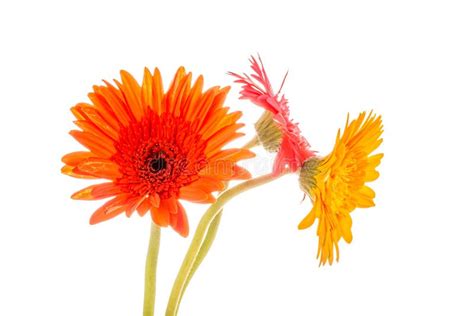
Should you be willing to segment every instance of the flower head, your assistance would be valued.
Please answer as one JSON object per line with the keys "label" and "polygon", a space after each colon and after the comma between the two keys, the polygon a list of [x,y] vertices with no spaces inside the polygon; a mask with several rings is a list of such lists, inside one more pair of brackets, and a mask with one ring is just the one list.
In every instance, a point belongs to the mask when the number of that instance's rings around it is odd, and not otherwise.
{"label": "flower head", "polygon": [[331,265],[335,256],[337,261],[339,257],[338,241],[342,238],[350,244],[352,238],[351,226],[352,222],[350,214],[355,208],[365,208],[374,206],[375,192],[365,184],[377,179],[379,175],[375,168],[380,164],[383,154],[372,155],[373,151],[377,149],[382,142],[381,136],[383,129],[381,117],[363,112],[358,118],[349,123],[349,116],[342,137],[339,130],[336,139],[336,143],[332,152],[324,158],[312,158],[305,162],[300,173],[300,183],[302,188],[310,197],[314,204],[311,210],[299,225],[300,229],[308,228],[319,218],[317,233],[319,238],[318,255],[321,265],[327,262]]}
{"label": "flower head", "polygon": [[288,101],[284,95],[280,95],[286,76],[285,77],[278,92],[274,92],[260,57],[258,61],[253,56],[250,58],[251,68],[254,73],[250,75],[245,74],[241,75],[231,72],[229,74],[237,78],[235,82],[243,85],[240,98],[249,100],[269,112],[264,114],[257,124],[257,133],[259,140],[265,148],[274,151],[278,151],[273,168],[273,173],[278,174],[288,168],[293,172],[297,171],[307,159],[314,156],[314,153],[309,149],[309,145],[306,139],[302,136],[297,123],[290,119],[289,112]]}
{"label": "flower head", "polygon": [[203,92],[203,79],[200,75],[193,85],[191,75],[181,67],[177,72],[168,90],[164,91],[159,70],[155,69],[153,74],[146,68],[141,86],[128,72],[121,71],[122,82],[115,80],[115,86],[107,82],[101,86],[95,86],[89,96],[92,104],[80,103],[71,109],[77,119],[76,124],[80,129],[71,131],[71,135],[88,150],[67,154],[61,159],[65,164],[61,172],[74,177],[109,180],[104,183],[92,185],[72,195],[73,199],[90,200],[111,198],[92,215],[90,223],[95,224],[112,218],[124,212],[128,217],[136,210],[141,217],[149,211],[153,220],[157,225],[164,227],[169,225],[184,237],[189,233],[186,213],[179,199],[202,203],[210,203],[215,200],[212,193],[223,189],[227,180],[250,178],[249,172],[235,164],[240,160],[253,157],[253,153],[244,149],[222,149],[226,144],[244,134],[237,132],[244,125],[239,123],[241,112],[231,112],[223,104],[229,88],[214,87]]}

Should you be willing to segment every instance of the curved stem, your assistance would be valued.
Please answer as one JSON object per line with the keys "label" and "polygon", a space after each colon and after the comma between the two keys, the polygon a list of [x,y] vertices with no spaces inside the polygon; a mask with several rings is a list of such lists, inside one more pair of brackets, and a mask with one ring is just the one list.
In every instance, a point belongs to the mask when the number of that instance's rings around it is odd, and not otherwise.
{"label": "curved stem", "polygon": [[[270,174],[251,179],[237,185],[221,194],[213,205],[211,205],[201,219],[180,269],[171,292],[166,313],[166,316],[173,316],[177,315],[179,305],[187,285],[199,264],[207,252],[214,238],[208,239],[209,234],[215,234],[222,209],[226,203],[236,196],[248,190],[270,182],[287,173],[287,171],[277,176]],[[204,246],[204,254],[202,251]],[[215,222],[217,219],[217,225]]]}
{"label": "curved stem", "polygon": [[252,139],[247,142],[242,148],[246,149],[250,149],[254,147],[259,145],[260,143],[256,134]]}
{"label": "curved stem", "polygon": [[153,316],[154,312],[156,289],[156,272],[158,257],[160,241],[160,227],[158,226],[152,221],[150,232],[148,251],[146,260],[145,275],[145,291],[144,295],[143,316]]}
{"label": "curved stem", "polygon": [[187,287],[188,284],[204,259],[209,251],[216,237],[223,211],[223,208],[218,214],[212,221],[209,225],[209,228],[203,241],[202,245],[197,254],[194,263],[184,286],[184,291]]}

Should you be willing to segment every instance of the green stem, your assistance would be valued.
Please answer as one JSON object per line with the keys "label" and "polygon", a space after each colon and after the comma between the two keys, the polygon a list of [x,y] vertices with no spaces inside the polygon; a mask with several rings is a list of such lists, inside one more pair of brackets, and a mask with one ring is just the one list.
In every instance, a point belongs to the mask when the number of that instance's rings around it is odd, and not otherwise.
{"label": "green stem", "polygon": [[211,205],[201,219],[180,269],[171,292],[166,313],[166,316],[176,316],[178,311],[181,300],[187,285],[203,258],[207,253],[214,238],[219,223],[220,215],[224,205],[234,197],[246,191],[272,181],[279,177],[272,174],[267,174],[241,183],[221,194],[213,205]]}
{"label": "green stem", "polygon": [[250,149],[254,147],[259,145],[260,143],[257,136],[255,135],[252,139],[245,144],[242,148],[246,149]]}
{"label": "green stem", "polygon": [[160,241],[160,227],[158,226],[152,221],[150,232],[148,251],[146,260],[145,275],[145,289],[143,311],[143,316],[153,316],[154,314],[155,301],[156,285],[156,272],[158,257]]}
{"label": "green stem", "polygon": [[220,220],[222,216],[223,210],[212,220],[212,221],[209,225],[209,227],[202,245],[197,255],[196,254],[196,259],[194,263],[184,286],[184,291],[187,287],[188,284],[192,278],[194,274],[199,267],[201,263],[204,259],[209,251],[216,237],[218,228],[220,224]]}

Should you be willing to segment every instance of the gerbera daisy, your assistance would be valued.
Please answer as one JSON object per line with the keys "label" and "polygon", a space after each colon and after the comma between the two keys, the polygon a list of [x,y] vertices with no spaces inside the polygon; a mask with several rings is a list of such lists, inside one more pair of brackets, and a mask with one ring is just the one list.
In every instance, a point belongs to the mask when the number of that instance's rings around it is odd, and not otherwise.
{"label": "gerbera daisy", "polygon": [[224,103],[229,88],[214,87],[203,92],[203,79],[200,75],[192,86],[191,74],[180,67],[166,92],[164,92],[160,73],[156,68],[153,73],[145,68],[143,81],[141,85],[126,71],[121,71],[122,83],[114,79],[116,86],[104,81],[105,85],[95,86],[89,96],[91,103],[79,103],[71,109],[77,119],[76,124],[81,130],[73,130],[70,134],[89,150],[70,153],[63,157],[64,166],[62,172],[73,177],[99,179],[107,179],[105,183],[92,185],[73,194],[72,199],[89,200],[112,198],[92,214],[90,223],[95,224],[112,218],[124,212],[129,217],[135,210],[142,216],[150,211],[152,219],[158,226],[165,227],[169,225],[184,237],[189,233],[186,213],[179,199],[202,203],[212,203],[215,199],[211,193],[222,190],[226,181],[251,177],[247,171],[236,165],[237,161],[255,156],[246,149],[222,149],[227,143],[243,135],[237,131],[244,125],[238,122],[241,112],[230,112]]}
{"label": "gerbera daisy", "polygon": [[375,169],[380,163],[383,153],[372,155],[373,151],[377,149],[382,142],[381,136],[383,129],[381,117],[363,112],[349,124],[349,115],[342,136],[338,133],[333,151],[327,156],[323,158],[312,158],[305,162],[300,173],[300,183],[302,188],[310,197],[314,204],[311,210],[299,225],[300,229],[308,228],[318,219],[317,237],[319,237],[318,256],[321,265],[327,263],[332,264],[334,257],[339,260],[339,252],[338,243],[341,237],[349,244],[352,240],[352,234],[351,230],[352,222],[350,214],[355,208],[365,208],[374,206],[375,192],[365,184],[377,179],[380,175]]}
{"label": "gerbera daisy", "polygon": [[294,172],[300,169],[304,161],[315,155],[309,148],[309,145],[306,139],[302,136],[297,123],[290,119],[289,114],[288,100],[280,93],[286,78],[286,74],[277,93],[274,92],[260,57],[258,61],[252,56],[250,59],[252,69],[254,73],[250,75],[245,74],[241,75],[231,72],[229,74],[237,78],[235,82],[243,85],[240,95],[240,99],[247,99],[266,110],[256,125],[258,139],[265,149],[277,152],[273,168],[273,173],[278,174],[287,169]]}

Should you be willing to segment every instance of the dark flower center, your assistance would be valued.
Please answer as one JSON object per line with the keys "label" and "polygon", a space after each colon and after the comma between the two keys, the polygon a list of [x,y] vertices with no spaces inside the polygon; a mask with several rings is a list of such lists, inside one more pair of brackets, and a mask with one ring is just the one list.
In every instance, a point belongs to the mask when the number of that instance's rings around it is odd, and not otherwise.
{"label": "dark flower center", "polygon": [[158,158],[152,159],[149,163],[149,168],[152,173],[156,173],[164,169],[166,169],[167,165],[166,159],[162,157],[160,157]]}
{"label": "dark flower center", "polygon": [[137,196],[142,196],[152,193],[157,193],[163,200],[173,196],[177,196],[181,187],[185,186],[199,179],[199,173],[206,165],[207,161],[205,153],[206,143],[201,138],[196,126],[180,117],[175,117],[167,113],[159,115],[149,110],[141,121],[135,122],[120,130],[120,139],[115,143],[116,154],[111,158],[119,165],[122,177],[116,180],[126,192],[130,192]]}

